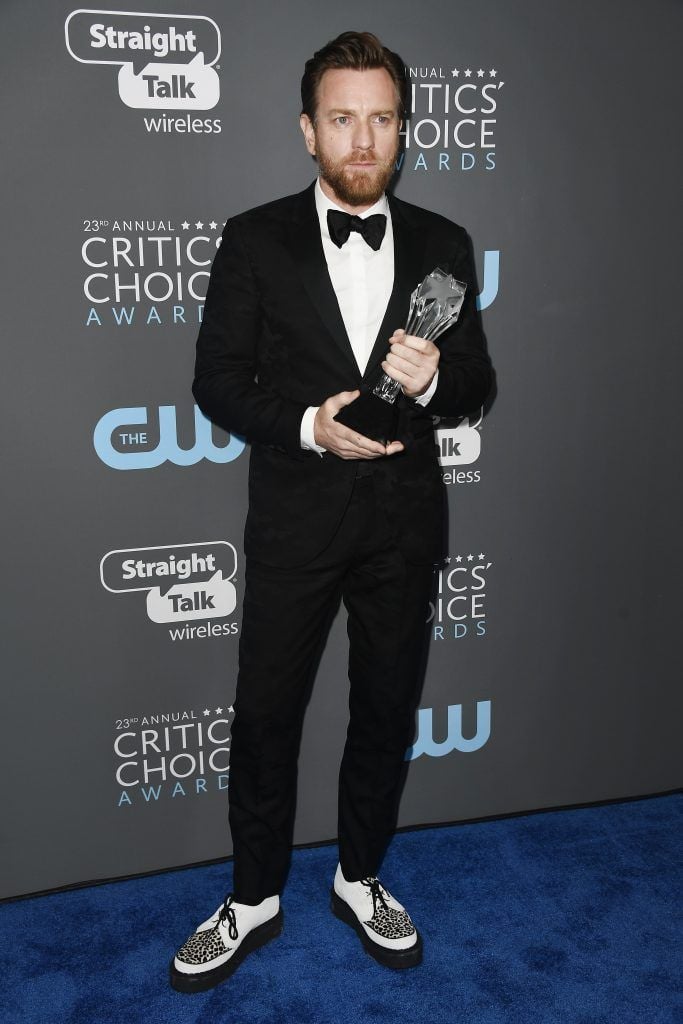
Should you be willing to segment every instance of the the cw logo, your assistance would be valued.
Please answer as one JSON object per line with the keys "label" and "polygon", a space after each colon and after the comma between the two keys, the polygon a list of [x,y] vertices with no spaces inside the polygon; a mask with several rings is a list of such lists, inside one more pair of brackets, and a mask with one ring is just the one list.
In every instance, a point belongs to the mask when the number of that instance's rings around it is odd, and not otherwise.
{"label": "the cw logo", "polygon": [[216,463],[223,464],[235,460],[245,448],[244,440],[232,434],[225,445],[219,446],[214,443],[211,431],[211,423],[201,412],[198,407],[194,406],[195,442],[192,448],[186,449],[179,446],[177,436],[176,411],[174,406],[161,406],[158,411],[159,441],[155,448],[142,451],[119,450],[111,443],[115,431],[121,444],[128,449],[149,443],[147,432],[135,429],[148,424],[148,416],[146,407],[138,407],[115,409],[105,414],[96,425],[93,438],[94,446],[99,457],[106,465],[118,470],[149,469],[157,467],[167,461],[180,466],[191,466],[204,459]]}
{"label": "the cw logo", "polygon": [[479,310],[483,310],[489,307],[493,302],[497,296],[499,285],[500,250],[485,250],[484,257],[483,286],[476,303]]}
{"label": "the cw logo", "polygon": [[413,760],[424,754],[433,757],[445,756],[455,750],[462,752],[470,752],[480,749],[488,741],[491,731],[491,700],[477,701],[477,719],[475,735],[471,738],[464,738],[462,731],[462,705],[452,705],[448,707],[447,726],[447,737],[442,741],[436,742],[433,737],[433,708],[423,708],[418,710],[418,735],[415,744],[406,751],[405,760]]}

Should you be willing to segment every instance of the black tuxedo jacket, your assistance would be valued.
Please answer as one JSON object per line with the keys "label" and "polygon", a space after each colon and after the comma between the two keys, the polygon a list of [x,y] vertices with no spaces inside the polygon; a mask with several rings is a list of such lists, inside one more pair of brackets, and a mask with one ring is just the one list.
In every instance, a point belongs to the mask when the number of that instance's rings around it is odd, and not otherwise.
{"label": "black tuxedo jacket", "polygon": [[441,336],[438,387],[426,408],[402,396],[399,438],[406,446],[405,452],[368,463],[385,502],[388,532],[393,534],[410,562],[437,562],[443,554],[444,492],[433,436],[431,416],[460,416],[478,410],[490,389],[491,370],[475,305],[476,288],[467,235],[462,228],[435,214],[389,196],[395,247],[394,284],[387,310],[364,375],[358,370],[327,269],[314,199],[314,187],[249,211],[228,221],[213,265],[198,342],[193,393],[202,411],[218,425],[251,441],[248,514],[245,535],[246,555],[270,565],[288,567],[305,564],[323,550],[335,532],[351,494],[358,463],[300,449],[300,423],[307,407],[321,405],[329,396],[373,384],[394,330],[405,325],[410,294],[427,273],[440,266],[468,285],[458,324]]}

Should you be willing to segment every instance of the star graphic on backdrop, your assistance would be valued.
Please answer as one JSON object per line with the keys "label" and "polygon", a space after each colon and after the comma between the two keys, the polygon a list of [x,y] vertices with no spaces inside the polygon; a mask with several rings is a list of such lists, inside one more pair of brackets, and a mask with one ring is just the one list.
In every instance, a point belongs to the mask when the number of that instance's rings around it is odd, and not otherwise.
{"label": "star graphic on backdrop", "polygon": [[469,68],[464,71],[465,77],[471,77],[472,72]]}
{"label": "star graphic on backdrop", "polygon": [[497,72],[496,69],[492,69],[489,71],[489,75],[491,78],[495,78],[497,76]]}
{"label": "star graphic on backdrop", "polygon": [[217,222],[213,221],[212,220],[209,224],[210,229],[215,230],[217,227]]}
{"label": "star graphic on backdrop", "polygon": [[468,562],[471,562],[473,559],[474,561],[474,556],[472,554],[468,554],[467,559]]}
{"label": "star graphic on backdrop", "polygon": [[483,561],[485,558],[485,557],[484,553],[479,553],[479,557],[478,555],[479,560]]}
{"label": "star graphic on backdrop", "polygon": [[477,72],[477,77],[482,78],[484,77],[484,73],[485,74],[483,69],[479,69]]}
{"label": "star graphic on backdrop", "polygon": [[450,555],[449,557],[448,555],[445,559],[445,563],[450,565],[451,559]]}
{"label": "star graphic on backdrop", "polygon": [[204,709],[203,714],[205,716],[211,715],[210,714],[210,710],[208,709]]}
{"label": "star graphic on backdrop", "polygon": [[234,706],[232,705],[228,708],[228,712],[230,713],[234,713]]}
{"label": "star graphic on backdrop", "polygon": [[194,223],[196,228],[201,230],[203,227],[203,223],[200,221]]}
{"label": "star graphic on backdrop", "polygon": [[456,68],[452,68],[451,73],[452,77],[459,77],[459,70]]}
{"label": "star graphic on backdrop", "polygon": [[190,227],[189,222],[185,221],[183,222],[182,222],[181,226],[183,230],[186,230]]}
{"label": "star graphic on backdrop", "polygon": [[462,556],[460,555],[458,555],[455,560],[458,564],[459,563],[462,561]]}
{"label": "star graphic on backdrop", "polygon": [[223,711],[224,710],[220,707],[217,707],[215,710],[217,714],[221,714]]}

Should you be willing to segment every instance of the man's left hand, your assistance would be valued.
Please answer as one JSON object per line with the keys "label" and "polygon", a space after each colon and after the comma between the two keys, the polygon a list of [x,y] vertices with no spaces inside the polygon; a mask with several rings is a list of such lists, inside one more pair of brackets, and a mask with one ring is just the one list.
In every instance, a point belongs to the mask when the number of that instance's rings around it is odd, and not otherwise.
{"label": "man's left hand", "polygon": [[404,394],[415,399],[425,392],[431,383],[438,367],[440,352],[433,342],[406,334],[404,330],[396,330],[390,339],[390,350],[382,366],[386,373],[401,384]]}

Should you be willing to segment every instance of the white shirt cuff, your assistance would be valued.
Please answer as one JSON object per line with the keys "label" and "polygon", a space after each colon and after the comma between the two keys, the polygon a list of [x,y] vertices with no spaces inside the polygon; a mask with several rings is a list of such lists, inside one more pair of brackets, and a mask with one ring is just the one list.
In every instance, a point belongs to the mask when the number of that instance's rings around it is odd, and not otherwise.
{"label": "white shirt cuff", "polygon": [[320,407],[308,407],[305,412],[302,418],[300,430],[300,444],[303,449],[314,451],[321,455],[327,450],[315,443],[314,432],[314,420],[319,408]]}
{"label": "white shirt cuff", "polygon": [[421,406],[426,406],[433,396],[437,388],[439,372],[437,368],[433,379],[428,388],[423,394],[414,399],[416,403]]}

